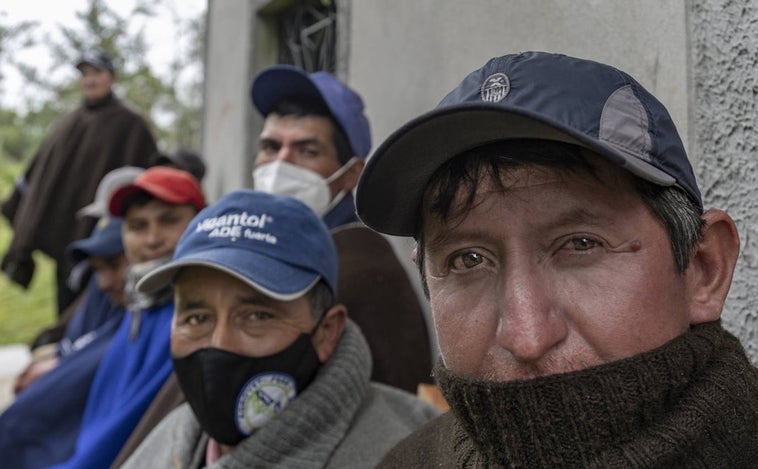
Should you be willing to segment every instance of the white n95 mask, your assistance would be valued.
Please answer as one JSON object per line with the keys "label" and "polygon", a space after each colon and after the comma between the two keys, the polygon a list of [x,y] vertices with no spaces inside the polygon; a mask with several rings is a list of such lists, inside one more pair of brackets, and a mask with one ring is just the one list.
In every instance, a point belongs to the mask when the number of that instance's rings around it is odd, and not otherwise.
{"label": "white n95 mask", "polygon": [[329,184],[341,176],[352,166],[354,159],[352,159],[326,179],[314,171],[279,160],[271,162],[254,169],[252,175],[255,189],[272,194],[291,196],[308,205],[320,218],[325,214],[345,196],[342,190],[332,201]]}

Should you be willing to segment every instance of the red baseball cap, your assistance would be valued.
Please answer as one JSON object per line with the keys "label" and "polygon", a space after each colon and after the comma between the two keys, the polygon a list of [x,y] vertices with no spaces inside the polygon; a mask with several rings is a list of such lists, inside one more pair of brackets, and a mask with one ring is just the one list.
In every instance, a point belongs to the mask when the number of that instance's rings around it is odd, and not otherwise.
{"label": "red baseball cap", "polygon": [[206,207],[206,202],[200,185],[196,178],[186,171],[164,166],[155,166],[146,170],[137,177],[131,184],[124,186],[113,192],[109,201],[109,210],[112,216],[122,217],[128,207],[128,202],[132,195],[139,192],[146,192],[157,199],[170,204],[179,205],[187,204],[192,205],[199,211]]}

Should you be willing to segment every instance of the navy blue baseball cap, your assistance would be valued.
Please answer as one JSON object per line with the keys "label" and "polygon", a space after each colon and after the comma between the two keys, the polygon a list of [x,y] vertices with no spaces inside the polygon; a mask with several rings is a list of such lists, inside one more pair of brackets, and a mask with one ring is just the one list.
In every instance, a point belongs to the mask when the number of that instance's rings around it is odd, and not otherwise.
{"label": "navy blue baseball cap", "polygon": [[383,233],[405,236],[415,235],[424,190],[433,173],[446,161],[468,150],[490,143],[513,139],[544,139],[575,144],[588,149],[619,165],[639,177],[661,186],[677,186],[702,208],[702,200],[691,165],[673,121],[664,106],[629,75],[613,67],[593,61],[545,52],[526,52],[491,59],[481,68],[471,73],[431,111],[412,120],[389,136],[368,160],[357,185],[356,204],[359,217],[368,226]]}
{"label": "navy blue baseball cap", "polygon": [[358,94],[330,73],[321,71],[309,74],[295,66],[283,64],[267,68],[259,73],[252,83],[251,92],[252,103],[265,118],[276,103],[285,97],[302,96],[317,99],[324,102],[332,116],[345,133],[355,157],[367,157],[371,147],[370,123],[364,113],[364,103]]}
{"label": "navy blue baseball cap", "polygon": [[71,243],[67,248],[67,254],[75,263],[91,257],[110,258],[118,256],[124,252],[121,233],[122,219],[108,216],[103,216],[98,221],[92,233],[89,237]]}
{"label": "navy blue baseball cap", "polygon": [[171,261],[147,274],[137,285],[137,290],[149,293],[170,285],[181,268],[189,266],[204,266],[217,269],[239,279],[270,297],[284,301],[294,300],[305,294],[322,278],[336,298],[338,265],[336,249],[328,229],[318,216],[303,203],[291,197],[275,195],[252,190],[237,190],[226,195],[197,214],[187,228],[178,243]]}
{"label": "navy blue baseball cap", "polygon": [[89,65],[102,70],[107,70],[115,74],[115,67],[110,57],[99,51],[86,51],[81,57],[75,67],[81,71],[82,66]]}

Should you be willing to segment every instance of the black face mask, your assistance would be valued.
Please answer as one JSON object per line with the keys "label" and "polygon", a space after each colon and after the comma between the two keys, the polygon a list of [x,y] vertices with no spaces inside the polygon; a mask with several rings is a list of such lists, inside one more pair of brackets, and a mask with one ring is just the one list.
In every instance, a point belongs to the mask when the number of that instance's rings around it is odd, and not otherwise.
{"label": "black face mask", "polygon": [[310,334],[301,334],[292,344],[281,352],[263,357],[249,357],[214,348],[202,348],[182,358],[172,357],[174,367],[181,387],[192,409],[203,429],[218,442],[228,445],[235,445],[264,425],[280,412],[313,380],[321,364],[312,343]]}

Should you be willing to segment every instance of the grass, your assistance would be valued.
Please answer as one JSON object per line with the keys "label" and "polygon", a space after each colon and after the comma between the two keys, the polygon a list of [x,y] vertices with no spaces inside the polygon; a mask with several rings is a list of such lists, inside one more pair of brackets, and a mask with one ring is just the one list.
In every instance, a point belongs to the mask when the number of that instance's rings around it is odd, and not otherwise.
{"label": "grass", "polygon": [[[0,345],[4,345],[16,343],[29,343],[41,329],[52,324],[56,320],[55,303],[55,274],[53,261],[43,254],[36,251],[34,255],[36,266],[34,277],[27,291],[9,280],[4,274],[0,274]],[[11,193],[13,177],[23,170],[23,165],[18,163],[9,163],[0,159],[0,200],[4,200]],[[0,215],[0,256],[4,255],[12,237],[12,230],[5,218]]]}

